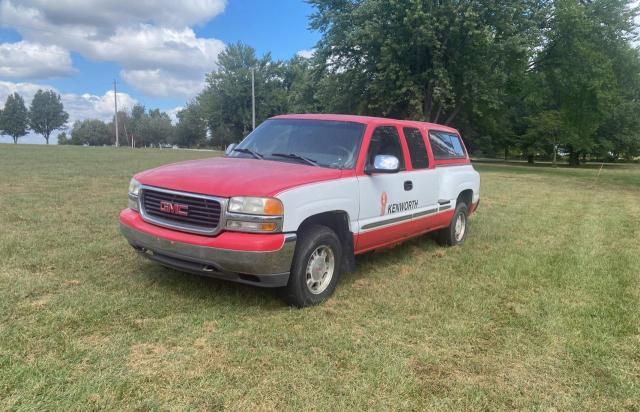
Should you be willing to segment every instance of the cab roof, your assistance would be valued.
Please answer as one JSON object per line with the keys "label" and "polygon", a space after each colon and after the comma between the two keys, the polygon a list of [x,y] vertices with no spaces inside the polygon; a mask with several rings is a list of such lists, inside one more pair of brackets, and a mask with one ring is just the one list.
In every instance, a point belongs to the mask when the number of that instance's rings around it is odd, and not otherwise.
{"label": "cab roof", "polygon": [[443,125],[432,123],[415,121],[391,119],[387,118],[363,116],[335,114],[288,114],[286,115],[280,115],[272,117],[272,119],[292,119],[313,120],[336,121],[341,121],[359,123],[370,125],[378,125],[392,123],[398,125],[419,128],[435,129],[446,132],[459,133],[456,129]]}

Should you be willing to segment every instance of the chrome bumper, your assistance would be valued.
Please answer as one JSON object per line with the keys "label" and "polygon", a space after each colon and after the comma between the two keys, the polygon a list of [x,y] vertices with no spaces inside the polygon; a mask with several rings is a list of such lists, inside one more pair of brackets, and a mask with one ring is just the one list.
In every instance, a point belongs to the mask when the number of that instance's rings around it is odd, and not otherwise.
{"label": "chrome bumper", "polygon": [[285,235],[285,242],[280,250],[269,252],[239,251],[213,248],[171,241],[141,232],[121,223],[120,228],[123,235],[136,250],[145,257],[161,264],[178,270],[221,279],[265,287],[281,287],[287,284],[297,238],[295,234]]}

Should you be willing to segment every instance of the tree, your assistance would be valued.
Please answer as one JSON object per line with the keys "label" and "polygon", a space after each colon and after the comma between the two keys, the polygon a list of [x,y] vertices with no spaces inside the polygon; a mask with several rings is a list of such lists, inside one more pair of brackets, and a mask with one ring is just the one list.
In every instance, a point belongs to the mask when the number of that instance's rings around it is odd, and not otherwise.
{"label": "tree", "polygon": [[58,134],[57,141],[58,139],[58,145],[67,145],[71,144],[71,140],[70,139],[65,132],[60,132],[62,133]]}
{"label": "tree", "polygon": [[27,134],[28,130],[28,112],[23,99],[18,93],[13,93],[7,97],[4,108],[2,111],[0,120],[1,132],[12,137],[15,145],[17,144],[19,138]]}
{"label": "tree", "polygon": [[635,12],[629,0],[599,0],[579,2],[572,0],[557,0],[554,5],[544,49],[534,61],[533,68],[537,81],[538,104],[535,110],[544,113],[553,113],[553,117],[545,117],[549,120],[536,129],[537,134],[544,133],[544,124],[549,126],[548,136],[558,136],[558,143],[564,146],[570,154],[570,163],[577,166],[580,162],[580,156],[601,151],[609,146],[604,140],[599,143],[596,137],[597,131],[613,116],[622,114],[623,110],[615,110],[633,99],[626,90],[638,84],[637,80],[638,60],[637,52],[631,54],[629,43],[635,28],[633,20]]}
{"label": "tree", "polygon": [[322,104],[319,99],[317,94],[318,88],[315,81],[314,62],[312,59],[296,56],[283,64],[283,86],[285,89],[287,97],[287,108],[290,113],[312,113],[322,111]]}
{"label": "tree", "polygon": [[255,78],[256,120],[257,124],[274,115],[283,113],[288,111],[287,93],[284,84],[284,64],[280,62],[274,62],[269,54],[257,59],[254,49],[241,43],[236,43],[228,46],[219,56],[219,66],[218,70],[207,75],[207,87],[198,97],[203,108],[208,126],[211,131],[214,144],[223,147],[229,143],[238,141],[252,130],[251,81],[251,70],[254,70]]}
{"label": "tree", "polygon": [[141,139],[145,144],[158,145],[167,144],[172,141],[174,134],[174,127],[168,114],[157,109],[153,109],[143,116],[136,125],[136,130],[137,139]]}
{"label": "tree", "polygon": [[71,133],[71,144],[78,145],[88,145],[95,146],[110,145],[114,144],[114,137],[109,127],[103,121],[96,119],[86,119],[88,120],[76,121],[74,124]]}
{"label": "tree", "polygon": [[311,18],[311,27],[323,33],[314,55],[326,74],[324,85],[330,92],[322,94],[332,100],[328,106],[359,113],[451,123],[464,111],[478,115],[491,111],[499,110],[504,102],[504,90],[508,80],[513,73],[523,72],[534,49],[543,2],[516,0],[494,0],[481,2],[470,0],[439,2],[419,0],[368,0],[357,1],[309,0],[317,9]]}
{"label": "tree", "polygon": [[[118,137],[120,146],[129,146],[131,142],[130,141],[132,134],[132,120],[126,110],[120,110],[117,112],[118,126]],[[110,133],[114,136],[114,143],[115,141],[116,130],[115,125],[115,114],[107,125],[110,129]]]}
{"label": "tree", "polygon": [[131,111],[131,115],[127,126],[129,135],[130,135],[134,142],[135,146],[144,147],[144,136],[140,136],[138,133],[141,129],[141,125],[146,115],[146,110],[145,105],[137,104],[133,106]]}
{"label": "tree", "polygon": [[32,100],[29,115],[29,125],[34,132],[42,135],[45,139],[48,145],[51,132],[64,128],[68,120],[69,116],[64,110],[60,95],[51,90],[43,91],[38,89]]}
{"label": "tree", "polygon": [[207,124],[200,105],[197,100],[195,100],[187,104],[185,108],[177,113],[178,121],[173,141],[171,142],[183,147],[192,147],[204,144],[206,142],[207,134]]}

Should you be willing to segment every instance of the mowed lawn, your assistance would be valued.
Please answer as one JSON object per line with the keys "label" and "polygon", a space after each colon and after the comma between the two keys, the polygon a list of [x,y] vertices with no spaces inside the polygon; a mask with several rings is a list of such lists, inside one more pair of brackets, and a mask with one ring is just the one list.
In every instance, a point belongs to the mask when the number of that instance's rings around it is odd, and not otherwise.
{"label": "mowed lawn", "polygon": [[343,277],[333,298],[322,306],[301,310],[288,308],[270,291],[188,275],[163,268],[138,257],[119,234],[117,214],[125,206],[128,180],[137,171],[175,161],[213,156],[212,152],[0,145],[0,409],[33,410],[141,409],[250,410],[640,410],[640,167],[606,166],[598,179],[598,169],[558,169],[482,164],[477,166],[482,176],[482,202],[464,247],[445,249],[426,236],[390,250],[357,258],[358,271]]}

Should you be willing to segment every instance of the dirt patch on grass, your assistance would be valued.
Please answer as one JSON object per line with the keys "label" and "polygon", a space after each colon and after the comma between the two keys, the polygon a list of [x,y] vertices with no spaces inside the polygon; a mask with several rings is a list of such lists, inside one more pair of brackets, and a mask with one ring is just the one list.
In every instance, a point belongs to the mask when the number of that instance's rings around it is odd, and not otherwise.
{"label": "dirt patch on grass", "polygon": [[40,310],[45,308],[49,303],[51,299],[51,295],[46,295],[38,297],[30,302],[30,306],[35,309]]}
{"label": "dirt patch on grass", "polygon": [[355,289],[369,289],[372,287],[372,283],[370,279],[364,278],[358,278],[360,279],[356,279],[351,286]]}
{"label": "dirt patch on grass", "polygon": [[227,361],[228,353],[224,348],[209,341],[208,336],[200,336],[193,341],[192,345],[168,347],[157,343],[142,343],[133,345],[130,350],[128,361],[128,366],[134,371],[147,377],[156,376],[162,376],[167,379],[172,379],[176,376],[187,376],[191,378],[201,377],[215,370],[227,369],[229,365]]}
{"label": "dirt patch on grass", "polygon": [[195,339],[193,346],[198,350],[205,350],[208,346],[208,338],[212,333],[216,331],[217,327],[218,327],[217,322],[213,321],[207,321],[203,323],[201,330],[202,336]]}
{"label": "dirt patch on grass", "polygon": [[145,375],[154,374],[156,370],[164,366],[165,361],[165,357],[168,352],[167,348],[164,345],[143,343],[144,344],[137,344],[131,347],[128,364],[132,369]]}
{"label": "dirt patch on grass", "polygon": [[84,349],[88,349],[93,350],[108,347],[111,343],[111,338],[103,335],[93,334],[94,335],[89,335],[81,337],[82,338],[77,339],[77,342],[80,347]]}
{"label": "dirt patch on grass", "polygon": [[64,285],[68,287],[75,287],[80,285],[81,283],[79,280],[75,279],[69,279],[71,280],[66,280],[64,281]]}

